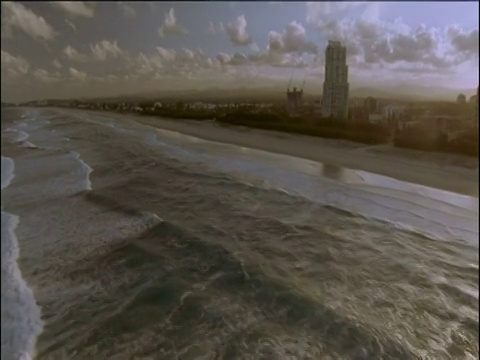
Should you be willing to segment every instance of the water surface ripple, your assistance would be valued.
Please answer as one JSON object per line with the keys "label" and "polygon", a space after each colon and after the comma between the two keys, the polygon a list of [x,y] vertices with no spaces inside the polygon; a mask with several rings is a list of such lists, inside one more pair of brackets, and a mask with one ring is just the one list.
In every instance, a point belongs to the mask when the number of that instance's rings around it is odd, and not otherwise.
{"label": "water surface ripple", "polygon": [[[478,359],[478,245],[452,238],[440,240],[410,229],[404,229],[382,221],[310,199],[308,194],[298,194],[266,185],[261,175],[255,179],[235,171],[233,161],[226,170],[210,159],[186,161],[148,140],[151,129],[130,121],[118,122],[80,112],[32,109],[40,124],[20,118],[19,112],[2,110],[2,121],[9,121],[9,127],[25,123],[22,129],[37,148],[23,148],[16,142],[2,142],[2,153],[15,160],[15,180],[2,195],[9,208],[22,219],[16,231],[21,251],[19,264],[41,308],[44,328],[37,341],[37,359],[441,359]],[[178,152],[199,154],[182,143],[169,143]],[[454,215],[464,219],[473,210],[459,210]],[[336,186],[331,178],[324,180],[327,189]],[[446,203],[444,214],[455,211]]]}

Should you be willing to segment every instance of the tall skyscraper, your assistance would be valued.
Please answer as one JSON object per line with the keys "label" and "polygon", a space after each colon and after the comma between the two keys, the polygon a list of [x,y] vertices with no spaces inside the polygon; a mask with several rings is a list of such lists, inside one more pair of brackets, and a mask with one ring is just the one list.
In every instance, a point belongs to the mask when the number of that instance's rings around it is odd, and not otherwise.
{"label": "tall skyscraper", "polygon": [[348,74],[348,67],[346,64],[346,47],[342,45],[340,41],[329,41],[325,51],[325,78],[323,86],[322,112],[322,116],[327,117],[332,117],[344,119],[347,118],[348,112],[348,95],[349,91]]}

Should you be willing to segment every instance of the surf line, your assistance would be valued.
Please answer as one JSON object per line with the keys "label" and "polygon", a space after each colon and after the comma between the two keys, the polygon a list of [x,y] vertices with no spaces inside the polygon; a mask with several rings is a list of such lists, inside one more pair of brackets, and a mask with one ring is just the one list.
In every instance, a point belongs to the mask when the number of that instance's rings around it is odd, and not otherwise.
{"label": "surf line", "polygon": [[90,178],[90,174],[93,172],[93,168],[82,159],[79,153],[75,151],[71,151],[71,153],[74,157],[79,163],[81,167],[82,171],[82,173],[85,173],[84,186],[84,190],[86,191],[90,191],[92,190],[92,186]]}
{"label": "surf line", "polygon": [[[20,220],[18,216],[5,212],[2,207],[1,216],[1,236],[2,240],[1,253],[1,314],[2,318],[9,318],[8,325],[2,322],[1,329],[2,341],[1,357],[28,360],[33,357],[37,338],[43,329],[43,323],[41,319],[41,312],[37,304],[33,293],[23,278],[18,265],[18,259],[20,255],[19,247],[15,232]],[[2,171],[1,186],[2,191],[8,187],[14,178],[14,160],[1,156]]]}

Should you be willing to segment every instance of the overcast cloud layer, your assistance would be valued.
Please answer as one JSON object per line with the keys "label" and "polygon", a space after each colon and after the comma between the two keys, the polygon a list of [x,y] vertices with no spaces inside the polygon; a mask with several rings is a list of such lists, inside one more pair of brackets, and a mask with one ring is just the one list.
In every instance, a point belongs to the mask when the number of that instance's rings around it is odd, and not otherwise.
{"label": "overcast cloud layer", "polygon": [[397,3],[327,2],[305,3],[223,3],[47,2],[38,3],[2,2],[1,40],[2,101],[21,101],[31,99],[94,96],[106,96],[145,91],[216,87],[269,86],[291,78],[306,79],[310,89],[320,89],[323,78],[323,51],[328,39],[340,40],[347,45],[351,86],[379,86],[383,84],[422,85],[473,88],[478,84],[479,39],[478,34],[478,3],[417,3],[413,2]]}

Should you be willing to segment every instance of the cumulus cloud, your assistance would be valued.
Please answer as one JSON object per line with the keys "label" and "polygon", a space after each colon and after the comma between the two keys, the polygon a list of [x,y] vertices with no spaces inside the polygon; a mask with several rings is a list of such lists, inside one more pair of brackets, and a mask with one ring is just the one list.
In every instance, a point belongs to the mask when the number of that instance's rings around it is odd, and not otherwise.
{"label": "cumulus cloud", "polygon": [[1,66],[2,74],[5,73],[5,75],[11,77],[15,77],[27,74],[29,70],[30,66],[27,60],[21,57],[16,57],[5,51],[1,49]]}
{"label": "cumulus cloud", "polygon": [[[364,67],[388,68],[398,71],[409,70],[417,72],[424,68],[425,72],[442,71],[457,65],[466,60],[478,55],[478,30],[465,31],[454,27],[445,32],[438,29],[420,25],[415,28],[411,28],[398,19],[393,23],[386,23],[380,20],[378,4],[357,2],[349,3],[340,2],[336,3],[325,3],[307,3],[307,21],[317,29],[324,38],[343,41],[346,46],[350,64],[355,66]],[[347,11],[358,7],[361,15],[354,18],[345,15]]]}
{"label": "cumulus cloud", "polygon": [[87,78],[87,74],[72,67],[69,68],[69,73],[72,79],[74,80],[81,81],[85,81]]}
{"label": "cumulus cloud", "polygon": [[70,60],[76,62],[85,62],[93,60],[104,62],[106,60],[118,58],[122,56],[128,56],[127,52],[121,49],[118,45],[117,41],[112,42],[107,40],[103,40],[95,44],[90,44],[89,48],[90,50],[90,54],[83,53],[79,51],[70,45],[64,48],[62,52],[65,57]]}
{"label": "cumulus cloud", "polygon": [[105,40],[103,40],[94,45],[89,45],[94,59],[100,61],[105,61],[109,58],[116,58],[120,56],[124,53],[122,49],[118,46],[117,41],[112,42]]}
{"label": "cumulus cloud", "polygon": [[172,62],[175,61],[176,53],[174,50],[170,49],[166,49],[162,47],[157,47],[156,49],[162,59],[163,60]]}
{"label": "cumulus cloud", "polygon": [[58,69],[62,68],[62,65],[56,58],[52,63],[54,67]]}
{"label": "cumulus cloud", "polygon": [[125,2],[119,1],[121,2],[117,2],[117,5],[124,17],[128,18],[132,18],[136,17],[136,11],[131,4],[132,3],[126,2]]}
{"label": "cumulus cloud", "polygon": [[296,53],[300,54],[307,53],[313,54],[317,53],[317,45],[307,39],[305,28],[300,24],[294,21],[287,25],[286,29],[281,33],[271,31],[268,36],[269,50],[281,53]]}
{"label": "cumulus cloud", "polygon": [[219,65],[224,66],[260,66],[258,67],[267,66],[285,68],[306,68],[308,65],[301,55],[297,53],[283,53],[266,51],[258,53],[247,55],[237,52],[233,54],[219,53],[216,58]]}
{"label": "cumulus cloud", "polygon": [[1,2],[1,23],[2,37],[11,37],[14,30],[19,30],[32,37],[32,38],[50,40],[54,38],[56,34],[54,30],[46,21],[43,17],[37,15],[20,3],[16,2]]}
{"label": "cumulus cloud", "polygon": [[88,60],[88,56],[87,55],[80,52],[71,46],[69,44],[68,46],[64,48],[63,53],[69,60],[79,62],[83,62]]}
{"label": "cumulus cloud", "polygon": [[62,10],[68,14],[73,16],[77,16],[91,18],[93,17],[95,12],[92,4],[87,5],[87,3],[82,1],[51,1],[52,6],[56,7]]}
{"label": "cumulus cloud", "polygon": [[159,54],[154,54],[150,56],[145,55],[144,53],[140,53],[137,57],[135,65],[135,70],[136,74],[143,75],[151,74],[163,69],[163,65],[161,57]]}
{"label": "cumulus cloud", "polygon": [[265,50],[261,51],[256,44],[252,42],[246,31],[246,23],[240,17],[235,26],[231,23],[227,25],[227,30],[236,28],[235,33],[231,30],[231,34],[237,43],[250,44],[250,48],[255,52],[253,54],[247,55],[237,52],[233,54],[219,53],[216,58],[219,64],[223,66],[237,66],[250,65],[279,67],[304,68],[309,66],[303,57],[304,54],[308,54],[317,55],[317,45],[307,39],[305,28],[299,23],[294,21],[287,25],[285,29],[282,33],[271,31],[268,36],[268,44]]}
{"label": "cumulus cloud", "polygon": [[478,58],[479,54],[479,30],[477,29],[465,30],[455,25],[449,27],[446,32],[451,45],[455,51],[462,55],[467,59]]}
{"label": "cumulus cloud", "polygon": [[146,54],[142,53],[134,57],[129,59],[128,71],[130,75],[152,78],[159,77],[173,77],[177,76],[185,78],[189,78],[213,69],[219,65],[218,61],[207,56],[200,50],[195,50],[183,48],[178,51],[161,47],[157,47],[155,52],[151,54]]}
{"label": "cumulus cloud", "polygon": [[47,71],[43,69],[35,69],[33,72],[33,77],[39,81],[47,83],[58,82],[61,80],[61,76],[59,72],[58,71],[56,72],[50,73]]}
{"label": "cumulus cloud", "polygon": [[252,40],[250,36],[247,31],[247,22],[245,17],[246,16],[242,15],[237,18],[226,25],[225,30],[230,40],[233,44],[241,46],[245,46],[251,44]]}
{"label": "cumulus cloud", "polygon": [[281,53],[268,51],[257,54],[249,55],[249,60],[253,63],[258,66],[268,66],[286,68],[306,68],[308,65],[300,54],[296,53]]}
{"label": "cumulus cloud", "polygon": [[162,26],[158,29],[158,33],[160,37],[163,37],[171,35],[184,35],[188,33],[188,31],[184,27],[177,23],[177,19],[176,19],[174,10],[172,7],[165,15],[164,22]]}
{"label": "cumulus cloud", "polygon": [[220,63],[220,64],[224,65],[228,65],[230,63],[231,57],[231,56],[225,53],[219,53],[216,58]]}
{"label": "cumulus cloud", "polygon": [[77,32],[77,28],[75,24],[71,21],[69,19],[65,19],[65,23],[75,32]]}

